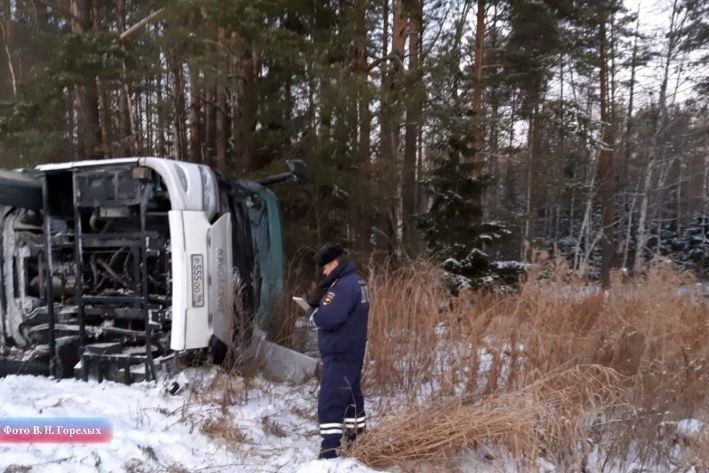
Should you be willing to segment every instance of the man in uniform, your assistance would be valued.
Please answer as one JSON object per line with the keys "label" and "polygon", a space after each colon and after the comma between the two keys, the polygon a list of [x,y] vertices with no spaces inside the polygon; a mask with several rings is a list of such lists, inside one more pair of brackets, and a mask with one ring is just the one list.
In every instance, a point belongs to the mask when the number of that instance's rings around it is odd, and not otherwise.
{"label": "man in uniform", "polygon": [[369,307],[369,293],[367,284],[356,272],[357,264],[345,258],[344,248],[337,244],[326,244],[315,254],[315,261],[325,276],[309,299],[310,305],[315,308],[310,319],[318,327],[318,344],[323,364],[323,368],[318,405],[318,414],[322,439],[320,454],[321,459],[335,458],[344,433],[351,442],[367,425],[360,382],[367,337],[367,326]]}

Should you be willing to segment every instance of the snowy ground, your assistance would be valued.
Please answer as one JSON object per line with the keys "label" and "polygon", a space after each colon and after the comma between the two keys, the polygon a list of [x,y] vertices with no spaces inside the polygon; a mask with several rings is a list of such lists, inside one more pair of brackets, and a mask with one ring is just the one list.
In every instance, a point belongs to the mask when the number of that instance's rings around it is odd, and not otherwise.
{"label": "snowy ground", "polygon": [[[0,378],[0,417],[108,417],[113,425],[113,440],[108,444],[87,445],[69,444],[0,444],[0,472],[11,473],[44,472],[74,472],[186,473],[197,472],[268,473],[376,473],[351,459],[328,461],[315,460],[319,443],[315,412],[317,389],[316,381],[296,387],[268,382],[259,377],[248,380],[219,374],[216,369],[191,368],[162,384],[144,383],[128,386],[111,382],[100,383],[69,380],[55,381],[45,377],[15,376]],[[484,448],[461,454],[453,469],[462,473],[492,473],[516,471],[513,464],[497,452],[492,459]],[[707,427],[705,423],[692,419],[675,423],[678,431],[692,437]],[[660,473],[668,469],[630,464],[608,469],[615,473],[631,471]],[[386,403],[380,399],[371,399],[367,416],[373,419]],[[562,473],[559,469],[541,459],[538,466],[541,473]],[[166,392],[174,380],[182,387],[176,395]],[[433,473],[452,471],[449,463],[429,471]],[[690,468],[681,471],[696,473],[701,470]]]}
{"label": "snowy ground", "polygon": [[176,395],[167,394],[164,384],[137,384],[130,386],[108,382],[101,383],[66,380],[57,381],[35,376],[10,376],[0,379],[0,417],[72,416],[106,416],[113,422],[113,439],[109,444],[87,445],[59,444],[0,444],[0,472],[128,472],[143,473],[164,472],[185,473],[190,472],[369,473],[373,471],[351,460],[317,461],[318,432],[314,411],[318,386],[313,382],[304,386],[292,387],[270,383],[256,377],[247,384],[240,378],[233,378],[225,385],[226,379],[207,389],[214,380],[215,370],[190,369],[176,378],[185,389]]}

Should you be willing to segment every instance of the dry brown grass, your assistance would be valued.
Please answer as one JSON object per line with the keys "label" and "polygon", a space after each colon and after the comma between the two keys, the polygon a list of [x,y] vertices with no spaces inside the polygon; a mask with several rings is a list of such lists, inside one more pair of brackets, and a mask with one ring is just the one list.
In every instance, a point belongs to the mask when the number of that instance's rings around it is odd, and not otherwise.
{"label": "dry brown grass", "polygon": [[622,397],[620,378],[614,370],[595,365],[575,368],[543,378],[517,391],[491,395],[480,398],[476,396],[442,399],[422,405],[413,405],[405,410],[382,420],[377,427],[354,444],[350,453],[370,465],[380,467],[441,457],[460,449],[475,446],[482,442],[490,444],[503,444],[519,461],[532,462],[541,454],[556,457],[550,449],[561,453],[574,448],[579,439],[583,438],[585,417],[595,410],[618,404]]}
{"label": "dry brown grass", "polygon": [[702,433],[692,440],[688,450],[688,454],[684,461],[684,464],[687,468],[688,472],[692,466],[696,467],[697,471],[709,471],[709,430],[705,429]]}
{"label": "dry brown grass", "polygon": [[238,448],[247,440],[247,436],[237,423],[230,410],[235,405],[244,405],[249,399],[251,378],[233,376],[231,372],[219,368],[214,375],[190,387],[184,402],[180,409],[179,421],[188,425],[191,431],[198,431],[215,441],[219,445],[228,448]]}
{"label": "dry brown grass", "polygon": [[247,438],[245,434],[242,430],[235,426],[232,420],[229,416],[224,416],[227,418],[211,418],[204,422],[200,428],[200,431],[207,436],[224,445],[231,447],[243,444]]}
{"label": "dry brown grass", "polygon": [[275,420],[268,416],[264,416],[261,420],[262,427],[265,433],[272,435],[279,438],[284,438],[288,435],[285,429]]}
{"label": "dry brown grass", "polygon": [[200,402],[206,404],[218,405],[221,411],[225,412],[234,405],[244,405],[248,400],[252,379],[248,377],[244,376],[237,377],[231,376],[229,372],[220,370],[210,381],[203,391],[190,393],[193,395],[201,397]]}
{"label": "dry brown grass", "polygon": [[[373,296],[365,386],[369,392],[391,400],[406,399],[411,407],[386,418],[360,442],[353,454],[376,465],[387,457],[397,461],[416,455],[442,455],[473,440],[502,443],[512,451],[527,453],[543,450],[545,458],[568,458],[585,449],[581,440],[593,434],[596,442],[607,442],[607,452],[622,458],[631,448],[641,456],[667,457],[671,447],[658,427],[663,422],[699,415],[707,407],[709,310],[692,277],[659,264],[651,266],[644,277],[631,280],[616,277],[607,292],[602,292],[561,264],[547,261],[538,263],[515,293],[499,294],[488,291],[469,292],[452,299],[442,285],[439,271],[426,261],[396,270],[372,271],[370,280]],[[550,403],[568,414],[551,416],[573,424],[575,435],[558,423],[540,424],[535,422]],[[608,383],[587,383],[583,378],[565,378],[588,365],[602,371]],[[579,401],[607,399],[611,402],[569,404],[566,400],[565,390],[582,388],[587,395]],[[610,391],[624,393],[625,407],[617,406],[618,396],[606,396]],[[439,422],[441,415],[452,423]]]}
{"label": "dry brown grass", "polygon": [[283,284],[284,290],[278,305],[278,313],[266,321],[263,328],[268,334],[270,340],[288,347],[292,347],[298,343],[294,338],[296,321],[305,314],[303,310],[292,300],[292,296],[305,294],[309,290],[309,286],[305,283],[313,278],[311,274],[306,277],[302,274],[301,261],[304,256],[304,251],[300,251],[291,259],[284,272],[284,277]]}

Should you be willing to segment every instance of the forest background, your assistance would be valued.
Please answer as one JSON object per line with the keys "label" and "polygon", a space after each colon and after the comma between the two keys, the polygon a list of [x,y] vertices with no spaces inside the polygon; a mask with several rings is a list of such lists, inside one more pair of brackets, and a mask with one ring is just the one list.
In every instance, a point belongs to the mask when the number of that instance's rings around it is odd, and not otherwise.
{"label": "forest background", "polygon": [[311,175],[306,185],[277,188],[284,215],[287,254],[302,261],[323,241],[342,241],[360,258],[383,254],[401,262],[432,253],[461,286],[499,279],[540,248],[607,284],[613,267],[638,273],[653,256],[664,255],[705,276],[709,268],[709,112],[709,3],[701,0],[662,0],[656,3],[614,0],[147,0],[0,0],[0,167],[17,168],[45,162],[150,155],[209,164],[228,176],[262,176],[282,170],[286,159],[303,159]]}

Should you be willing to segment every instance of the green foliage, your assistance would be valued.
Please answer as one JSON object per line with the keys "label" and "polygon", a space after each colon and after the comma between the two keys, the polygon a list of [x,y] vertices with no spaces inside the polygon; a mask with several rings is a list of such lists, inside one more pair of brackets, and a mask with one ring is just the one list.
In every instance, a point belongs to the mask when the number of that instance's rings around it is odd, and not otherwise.
{"label": "green foliage", "polygon": [[63,36],[54,57],[38,71],[32,80],[20,84],[17,95],[11,100],[0,104],[0,144],[4,149],[0,157],[13,155],[21,157],[23,162],[30,163],[46,161],[55,156],[66,159],[70,154],[71,140],[67,133],[66,123],[68,114],[71,109],[71,98],[76,87],[95,84],[96,78],[109,79],[117,77],[120,72],[120,61],[125,56],[113,33],[90,32],[86,33],[68,33]]}
{"label": "green foliage", "polygon": [[117,40],[117,34],[108,32],[66,33],[56,55],[47,72],[55,82],[55,87],[69,87],[73,85],[86,85],[95,82],[96,78],[109,79],[117,77],[120,72],[120,62],[124,57],[124,53]]}
{"label": "green foliage", "polygon": [[527,100],[533,104],[538,102],[543,88],[551,72],[550,66],[556,59],[556,54],[562,46],[559,36],[559,15],[549,2],[544,2],[524,0],[513,0],[510,4],[510,23],[511,31],[506,45],[505,56],[508,73],[508,79],[512,86],[524,92]]}
{"label": "green foliage", "polygon": [[706,97],[709,97],[709,74],[706,73],[706,67],[709,62],[709,3],[704,0],[683,0],[680,4],[680,8],[686,11],[686,15],[688,22],[678,32],[680,40],[680,49],[684,52],[697,52],[692,61],[692,65],[701,71],[703,70],[705,74],[699,74],[694,78],[697,88],[697,90]]}
{"label": "green foliage", "polygon": [[[600,28],[605,25],[616,142],[616,171],[627,168],[626,189],[637,193],[647,162],[658,110],[639,111],[638,104],[654,101],[648,87],[639,87],[647,74],[639,72],[628,136],[623,133],[629,71],[628,20],[620,0],[494,0],[486,1],[481,116],[473,116],[475,30],[476,2],[461,0],[421,2],[423,25],[418,69],[409,70],[410,49],[406,45],[401,65],[391,59],[393,1],[289,0],[131,0],[122,18],[114,4],[94,2],[87,33],[73,33],[68,12],[18,1],[12,19],[5,18],[10,4],[0,11],[0,20],[13,24],[11,54],[17,70],[17,94],[9,84],[4,55],[0,61],[0,160],[7,168],[104,152],[165,155],[215,164],[218,92],[224,92],[222,140],[226,155],[222,171],[233,176],[246,169],[256,177],[282,171],[285,159],[305,159],[311,176],[307,185],[278,187],[286,222],[286,243],[292,254],[324,240],[339,240],[357,247],[415,256],[420,236],[460,284],[475,283],[495,268],[485,253],[504,232],[498,226],[481,223],[483,201],[486,213],[519,230],[517,240],[495,247],[496,257],[518,258],[522,242],[552,246],[552,236],[575,242],[588,201],[593,204],[592,176],[601,122],[597,119]],[[687,16],[671,67],[681,72],[709,91],[706,75],[694,74],[706,59],[706,1],[679,0],[680,11]],[[403,164],[407,130],[417,134],[415,177],[428,177],[416,183],[415,205],[432,204],[430,214],[419,216],[420,235],[411,235],[408,215],[404,215]],[[89,151],[82,147],[82,93],[96,84],[101,79],[100,124],[91,123]],[[668,180],[701,173],[698,158],[663,135],[662,160],[677,157],[693,168],[671,168]],[[677,192],[685,201],[681,206],[672,201],[664,208],[651,201],[651,210],[666,220],[679,208],[699,205],[687,198],[699,191],[697,179]],[[701,150],[703,134],[687,131],[684,120],[665,134],[685,142],[690,150]],[[652,39],[640,36],[636,65],[654,66]],[[164,10],[121,43],[117,35],[160,9]],[[471,155],[481,159],[489,180],[472,180]],[[361,11],[363,7],[367,64],[360,63]],[[111,146],[95,145],[99,126],[107,126]],[[636,226],[639,203],[617,217]],[[481,132],[482,149],[472,150],[469,138],[474,126]],[[593,211],[584,231],[592,237],[599,225]],[[359,148],[365,129],[370,133],[366,157]],[[707,108],[691,112],[692,121],[702,122]],[[403,0],[404,11],[415,11],[420,3]],[[383,124],[393,128],[392,140],[385,140]],[[96,117],[92,95],[90,118]],[[628,150],[627,163],[617,160]]]}
{"label": "green foliage", "polygon": [[14,162],[14,167],[23,163],[37,162],[44,157],[58,154],[70,147],[70,142],[64,134],[67,119],[62,112],[68,103],[60,83],[50,74],[44,74],[38,80],[21,85],[14,100],[0,104],[0,156],[6,161]]}
{"label": "green foliage", "polygon": [[454,288],[477,285],[484,282],[484,277],[489,275],[492,269],[490,257],[484,252],[484,248],[500,240],[507,232],[497,223],[480,223],[482,212],[480,201],[486,182],[472,177],[473,165],[463,161],[463,157],[470,154],[470,140],[452,138],[443,149],[440,155],[434,161],[434,169],[425,183],[431,196],[431,205],[427,213],[419,216],[418,223],[430,252],[442,263],[442,267],[452,276],[452,284]]}

